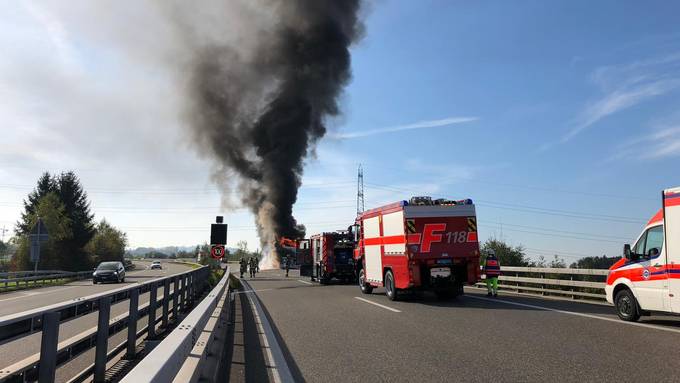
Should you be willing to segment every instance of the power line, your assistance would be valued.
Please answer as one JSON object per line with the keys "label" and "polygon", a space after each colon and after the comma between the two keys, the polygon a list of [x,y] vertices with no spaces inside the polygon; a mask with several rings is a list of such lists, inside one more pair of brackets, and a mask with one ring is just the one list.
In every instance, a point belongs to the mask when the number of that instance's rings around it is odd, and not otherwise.
{"label": "power line", "polygon": [[513,224],[504,223],[500,222],[484,221],[487,225],[492,224],[503,226],[520,227],[518,228],[533,229],[543,231],[553,232],[560,233],[576,235],[582,235],[594,237],[599,238],[609,238],[623,240],[628,240],[628,238],[623,237],[592,233],[567,231],[555,229],[549,229],[540,227],[523,225]]}
{"label": "power line", "polygon": [[[519,232],[523,233],[541,235],[551,237],[557,237],[569,239],[585,240],[589,241],[604,242],[616,243],[620,243],[620,241],[610,240],[598,238],[591,238],[579,236],[575,236],[562,234],[552,233],[545,233],[527,230],[514,229],[510,228],[504,228],[504,230],[515,232]],[[483,227],[493,227],[497,228],[497,226],[488,225],[484,224],[478,224],[478,226]]]}
{"label": "power line", "polygon": [[[543,208],[521,205],[516,205],[493,201],[477,200],[483,203],[476,203],[478,206],[501,209],[533,213],[547,215],[560,216],[579,219],[637,224],[644,223],[647,221],[629,217],[625,217],[579,212],[555,209]],[[407,189],[391,187],[386,185],[367,183],[370,187],[394,192],[423,193],[422,191],[416,191]],[[442,194],[428,193],[434,196],[445,198]]]}
{"label": "power line", "polygon": [[[165,188],[143,189],[106,188],[88,187],[86,190],[88,194],[139,194],[162,195],[204,194],[240,194],[240,190],[222,190],[215,188],[203,188],[199,189],[181,188]],[[302,184],[299,189],[322,189],[340,186],[348,186],[353,185],[354,181],[345,181],[341,182],[322,183],[312,184]],[[0,184],[0,188],[8,189],[33,190],[34,186],[29,185],[7,184]]]}
{"label": "power line", "polygon": [[[576,190],[570,190],[528,185],[522,185],[506,183],[486,181],[460,176],[454,176],[439,180],[443,183],[454,181],[465,183],[481,184],[504,187],[539,191],[543,192],[556,193],[571,194],[607,198],[611,198],[637,200],[643,200],[656,201],[656,198],[636,196],[605,193],[596,193],[588,191]],[[397,174],[401,175],[404,173],[404,169],[388,167],[378,164],[379,165],[368,163],[369,167],[371,166],[387,170],[393,171]],[[430,173],[439,175],[441,171],[437,170]],[[418,169],[413,169],[421,172],[424,170]]]}

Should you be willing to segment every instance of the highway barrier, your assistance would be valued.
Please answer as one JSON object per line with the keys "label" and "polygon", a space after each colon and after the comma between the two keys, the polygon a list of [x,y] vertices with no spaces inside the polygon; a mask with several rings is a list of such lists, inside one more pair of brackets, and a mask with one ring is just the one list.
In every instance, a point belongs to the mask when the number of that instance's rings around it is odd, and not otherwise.
{"label": "highway barrier", "polygon": [[[502,274],[499,278],[499,289],[542,295],[555,295],[577,299],[606,300],[604,290],[608,270],[596,269],[580,269],[558,268],[501,266]],[[485,287],[485,281],[475,284],[479,287]]]}
{"label": "highway barrier", "polygon": [[225,345],[222,336],[226,331],[229,306],[230,291],[229,286],[229,268],[227,267],[223,276],[217,285],[213,289],[184,319],[176,328],[121,380],[121,383],[154,382],[196,382],[202,378],[212,381],[209,377],[214,377],[218,366],[221,350]]}
{"label": "highway barrier", "polygon": [[0,273],[0,292],[37,287],[56,283],[74,280],[86,279],[92,277],[92,270],[88,271],[73,272],[54,270],[41,270],[39,271],[21,271]]}
{"label": "highway barrier", "polygon": [[[0,345],[16,342],[37,333],[41,333],[41,351],[10,366],[0,366],[0,382],[11,381],[31,381],[50,382],[54,381],[56,369],[93,348],[95,349],[95,357],[91,364],[70,381],[74,382],[81,381],[91,376],[95,382],[103,382],[106,377],[106,363],[124,354],[123,359],[130,360],[134,359],[137,353],[137,344],[143,339],[154,339],[163,331],[170,328],[171,321],[178,322],[182,311],[192,306],[194,301],[208,288],[209,267],[203,267],[166,277],[124,287],[102,293],[15,314],[0,317]],[[83,331],[77,335],[59,342],[59,326],[74,319],[98,312],[98,325]],[[128,301],[129,307],[127,313],[111,318],[111,305]],[[127,339],[109,350],[109,338],[123,331],[127,331]],[[149,302],[139,306],[139,295],[149,292]],[[148,317],[148,325],[138,328],[138,321]]]}

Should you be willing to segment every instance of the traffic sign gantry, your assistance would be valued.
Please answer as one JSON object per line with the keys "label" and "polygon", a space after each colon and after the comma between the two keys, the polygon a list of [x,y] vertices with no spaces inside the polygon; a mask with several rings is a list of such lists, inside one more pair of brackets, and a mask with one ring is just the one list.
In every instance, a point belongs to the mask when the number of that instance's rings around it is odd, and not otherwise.
{"label": "traffic sign gantry", "polygon": [[211,249],[211,256],[216,259],[221,259],[225,254],[225,247],[222,245],[213,245]]}

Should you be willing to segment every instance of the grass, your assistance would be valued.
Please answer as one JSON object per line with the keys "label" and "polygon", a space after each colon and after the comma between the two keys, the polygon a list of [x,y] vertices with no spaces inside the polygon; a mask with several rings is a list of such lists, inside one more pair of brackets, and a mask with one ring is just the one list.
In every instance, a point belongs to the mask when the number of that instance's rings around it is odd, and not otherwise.
{"label": "grass", "polygon": [[24,282],[18,283],[19,282],[0,283],[0,293],[7,292],[15,291],[34,288],[41,287],[56,286],[60,286],[75,281],[76,279],[71,278],[69,279],[45,280],[37,282],[29,282],[27,286]]}
{"label": "grass", "polygon": [[208,280],[210,286],[213,287],[218,283],[224,274],[224,270],[220,269],[213,269],[215,270],[211,270]]}

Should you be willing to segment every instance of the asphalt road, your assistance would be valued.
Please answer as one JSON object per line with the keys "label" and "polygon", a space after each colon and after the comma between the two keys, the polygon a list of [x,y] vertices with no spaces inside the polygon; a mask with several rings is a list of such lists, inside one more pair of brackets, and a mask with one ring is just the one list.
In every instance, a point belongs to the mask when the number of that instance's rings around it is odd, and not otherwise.
{"label": "asphalt road", "polygon": [[[147,270],[148,263],[137,263],[137,269],[126,272],[126,281],[120,284],[112,283],[93,285],[91,280],[76,281],[67,285],[26,290],[0,295],[0,316],[16,313],[107,291],[171,275],[189,270],[189,266],[164,262],[162,270]],[[39,352],[41,334],[37,333],[15,341],[0,345],[0,370]],[[97,312],[63,323],[59,330],[59,340],[63,341],[97,325]],[[89,351],[57,370],[57,381],[61,382],[67,380],[94,361],[94,350]],[[111,318],[128,312],[129,302],[125,301],[112,305],[111,310]],[[109,340],[109,350],[125,340],[127,332],[123,331]],[[149,299],[149,293],[140,294],[139,305],[145,304]],[[145,319],[138,322],[138,329],[147,324]],[[159,288],[158,297],[162,296],[162,288]]]}
{"label": "asphalt road", "polygon": [[298,381],[319,382],[339,381],[346,382],[372,381],[407,382],[477,381],[482,382],[567,382],[676,381],[680,360],[677,356],[680,339],[680,318],[667,316],[644,317],[639,325],[619,321],[610,306],[503,294],[493,300],[477,289],[466,290],[466,295],[453,301],[440,301],[428,294],[396,302],[389,301],[380,288],[370,295],[363,295],[355,285],[320,286],[298,276],[295,270],[287,280],[282,271],[267,271],[248,281],[261,301],[275,329],[291,370]]}
{"label": "asphalt road", "polygon": [[188,270],[188,266],[172,263],[163,263],[163,270],[148,270],[149,262],[138,262],[135,270],[126,271],[126,281],[120,284],[110,283],[94,285],[91,279],[72,282],[64,285],[23,290],[0,294],[0,317],[7,315],[21,312],[36,308],[67,301],[89,295],[100,293],[136,283],[143,282]]}

